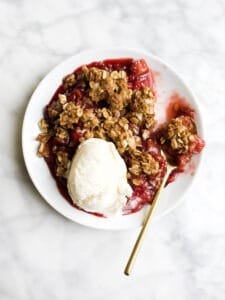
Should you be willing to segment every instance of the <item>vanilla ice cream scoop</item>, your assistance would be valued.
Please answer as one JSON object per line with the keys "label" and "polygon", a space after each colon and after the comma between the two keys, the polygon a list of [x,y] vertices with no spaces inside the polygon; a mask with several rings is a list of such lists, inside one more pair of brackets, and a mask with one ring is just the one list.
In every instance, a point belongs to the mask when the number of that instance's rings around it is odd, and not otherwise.
{"label": "vanilla ice cream scoop", "polygon": [[70,196],[75,204],[87,211],[99,213],[109,216],[122,213],[122,208],[126,203],[127,199],[132,193],[132,187],[128,184],[126,175],[127,173],[127,169],[124,160],[122,159],[113,143],[97,138],[91,138],[81,143],[74,155],[68,177],[67,185]]}

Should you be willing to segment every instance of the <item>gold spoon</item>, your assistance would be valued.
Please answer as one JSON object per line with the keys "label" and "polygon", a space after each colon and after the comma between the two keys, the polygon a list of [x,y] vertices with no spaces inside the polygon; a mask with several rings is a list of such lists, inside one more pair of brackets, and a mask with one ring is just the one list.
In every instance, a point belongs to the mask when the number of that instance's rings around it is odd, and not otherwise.
{"label": "gold spoon", "polygon": [[[167,169],[164,177],[159,188],[156,193],[152,203],[147,213],[145,218],[140,232],[138,236],[135,244],[131,253],[125,269],[124,272],[125,275],[130,275],[131,272],[139,251],[144,239],[145,235],[146,234],[150,219],[155,208],[157,203],[158,203],[159,197],[161,193],[170,174],[176,167],[176,166],[171,165],[167,160]],[[161,154],[165,157],[164,153]]]}

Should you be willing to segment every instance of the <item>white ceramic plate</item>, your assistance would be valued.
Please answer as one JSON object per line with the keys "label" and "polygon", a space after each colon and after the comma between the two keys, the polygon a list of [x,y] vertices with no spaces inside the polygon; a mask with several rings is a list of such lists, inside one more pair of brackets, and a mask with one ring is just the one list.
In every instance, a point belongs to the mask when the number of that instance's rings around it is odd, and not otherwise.
{"label": "white ceramic plate", "polygon": [[[60,84],[63,77],[81,65],[109,58],[114,58],[131,57],[137,59],[144,58],[155,73],[155,80],[158,97],[156,111],[158,119],[162,119],[166,104],[170,95],[175,91],[186,98],[186,99],[196,111],[196,118],[199,134],[203,137],[203,130],[198,101],[189,88],[175,71],[160,59],[148,53],[142,51],[129,49],[118,49],[109,50],[92,50],[80,53],[69,58],[54,68],[39,84],[33,94],[27,107],[24,118],[22,132],[22,144],[25,163],[29,174],[35,186],[44,199],[56,210],[63,215],[71,220],[84,225],[96,228],[105,229],[123,229],[137,227],[141,225],[146,208],[137,213],[131,215],[112,218],[102,218],[91,215],[72,207],[60,194],[45,162],[45,161],[36,156],[38,144],[35,139],[39,132],[38,122],[42,117],[43,109],[50,100],[55,91]],[[154,215],[155,219],[163,216],[176,206],[192,183],[195,176],[186,173],[179,176],[176,181],[168,186],[164,191]],[[195,167],[195,173],[199,166],[201,155],[197,155],[194,159]]]}

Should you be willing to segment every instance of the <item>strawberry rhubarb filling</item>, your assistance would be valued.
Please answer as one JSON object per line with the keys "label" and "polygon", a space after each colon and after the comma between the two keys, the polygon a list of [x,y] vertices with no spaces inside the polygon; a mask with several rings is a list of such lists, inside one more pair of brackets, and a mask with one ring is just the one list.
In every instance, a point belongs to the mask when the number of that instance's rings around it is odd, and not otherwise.
{"label": "strawberry rhubarb filling", "polygon": [[[166,169],[166,162],[161,153],[162,148],[169,158],[177,167],[167,182],[173,181],[178,173],[183,172],[194,154],[199,154],[204,146],[204,141],[199,137],[194,117],[194,110],[187,104],[175,102],[170,105],[171,116],[166,123],[157,128],[154,109],[156,98],[153,75],[144,59],[136,60],[129,58],[123,59],[112,59],[81,66],[72,73],[63,78],[62,82],[44,111],[43,119],[38,123],[41,131],[37,139],[40,143],[38,151],[38,155],[44,158],[61,194],[75,207],[100,216],[110,215],[109,210],[125,214],[129,214],[140,210],[146,203],[151,204],[155,194],[160,185]],[[88,154],[85,159],[81,149],[85,150]],[[77,157],[83,157],[83,169],[81,162]],[[83,202],[80,196],[85,194]],[[86,176],[80,175],[83,171]],[[109,156],[108,149],[112,152]],[[78,182],[81,177],[83,182]],[[83,170],[89,170],[86,174]],[[107,195],[105,190],[110,191]],[[79,164],[79,175],[77,170]],[[85,188],[85,179],[87,183]]]}

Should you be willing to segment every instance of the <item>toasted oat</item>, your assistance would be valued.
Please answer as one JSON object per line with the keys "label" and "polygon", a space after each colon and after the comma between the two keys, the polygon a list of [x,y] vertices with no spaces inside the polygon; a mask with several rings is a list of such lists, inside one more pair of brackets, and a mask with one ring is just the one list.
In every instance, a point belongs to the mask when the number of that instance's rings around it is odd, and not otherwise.
{"label": "toasted oat", "polygon": [[135,150],[130,152],[130,158],[129,165],[130,163],[129,172],[136,176],[138,176],[143,173],[147,175],[156,175],[159,171],[160,166],[159,165],[158,161],[149,153],[143,151]]}
{"label": "toasted oat", "polygon": [[59,123],[62,127],[69,128],[73,128],[73,125],[78,123],[80,118],[83,114],[83,110],[81,106],[78,104],[74,104],[73,102],[69,102],[64,108],[63,112],[60,114],[59,119]]}
{"label": "toasted oat", "polygon": [[62,144],[67,144],[69,141],[69,134],[67,130],[61,127],[58,127],[56,130],[56,135],[55,133],[56,139],[57,141]]}
{"label": "toasted oat", "polygon": [[146,114],[154,115],[154,110],[155,98],[150,88],[146,87],[145,87],[140,90],[135,90],[133,93],[131,105],[131,109],[135,112],[138,112]]}
{"label": "toasted oat", "polygon": [[155,98],[150,88],[145,87],[138,90],[130,90],[128,83],[128,77],[125,71],[108,71],[93,67],[83,66],[80,72],[75,75],[71,73],[63,79],[63,86],[71,91],[77,84],[85,90],[82,96],[82,103],[78,101],[71,101],[68,93],[59,93],[56,100],[49,104],[47,110],[51,125],[51,127],[45,119],[40,120],[40,128],[42,133],[38,138],[40,145],[38,154],[45,157],[48,155],[48,140],[52,135],[58,144],[54,146],[52,150],[56,155],[56,172],[57,176],[66,176],[70,162],[67,152],[60,150],[60,146],[63,150],[66,144],[68,148],[72,141],[69,133],[79,126],[81,136],[77,139],[80,142],[93,137],[111,141],[115,144],[118,151],[122,157],[129,155],[127,178],[135,185],[139,185],[141,180],[140,177],[143,174],[150,176],[157,174],[159,167],[158,163],[151,154],[141,151],[142,147],[142,142],[149,139],[151,130],[155,125],[155,119],[154,108]]}
{"label": "toasted oat", "polygon": [[38,135],[36,139],[38,141],[45,144],[46,143],[48,142],[51,137],[51,134],[46,133],[42,133]]}
{"label": "toasted oat", "polygon": [[58,94],[58,98],[61,105],[62,105],[66,104],[67,100],[67,98],[65,94]]}
{"label": "toasted oat", "polygon": [[48,131],[49,126],[46,120],[45,119],[41,119],[38,123],[39,128],[42,133],[47,133]]}
{"label": "toasted oat", "polygon": [[140,177],[134,177],[133,179],[132,177],[132,182],[135,186],[139,186],[142,182],[142,181]]}
{"label": "toasted oat", "polygon": [[156,175],[159,171],[159,162],[149,153],[144,152],[142,155],[141,166],[145,174],[150,175]]}
{"label": "toasted oat", "polygon": [[48,144],[44,143],[41,142],[38,149],[37,155],[40,157],[45,157],[45,158],[49,157],[50,153],[49,151],[49,147]]}
{"label": "toasted oat", "polygon": [[56,175],[59,176],[64,176],[70,164],[68,157],[68,153],[63,151],[59,151],[56,153],[57,165]]}
{"label": "toasted oat", "polygon": [[38,147],[37,155],[40,157],[49,157],[50,152],[49,151],[48,142],[51,137],[51,135],[47,133],[43,133],[39,134],[37,138],[35,139],[40,142],[39,149]]}
{"label": "toasted oat", "polygon": [[196,132],[196,129],[193,123],[191,118],[187,116],[181,116],[171,120],[166,129],[166,132],[164,136],[162,136],[160,140],[161,144],[168,143],[170,144],[171,148],[175,151],[180,154],[183,154],[188,152],[190,148],[191,141],[193,137]]}
{"label": "toasted oat", "polygon": [[53,101],[47,108],[47,110],[49,118],[54,119],[56,119],[62,111],[63,110],[62,106],[59,101]]}
{"label": "toasted oat", "polygon": [[63,83],[66,87],[70,87],[74,85],[76,82],[75,76],[72,72],[72,74],[70,74],[64,77],[63,82]]}

